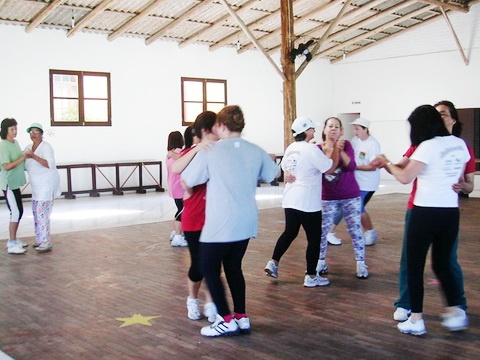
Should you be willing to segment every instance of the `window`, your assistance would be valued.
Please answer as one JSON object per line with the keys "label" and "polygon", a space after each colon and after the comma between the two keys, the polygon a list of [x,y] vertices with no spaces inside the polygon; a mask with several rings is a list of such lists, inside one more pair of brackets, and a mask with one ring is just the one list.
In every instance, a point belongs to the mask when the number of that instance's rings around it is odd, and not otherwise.
{"label": "window", "polygon": [[111,104],[110,73],[78,71],[57,70],[50,70],[50,94],[51,126],[111,126]]}
{"label": "window", "polygon": [[191,125],[195,120],[198,114],[208,110],[217,113],[224,107],[227,105],[227,89],[226,80],[208,79],[187,78],[181,77],[182,99],[182,125]]}

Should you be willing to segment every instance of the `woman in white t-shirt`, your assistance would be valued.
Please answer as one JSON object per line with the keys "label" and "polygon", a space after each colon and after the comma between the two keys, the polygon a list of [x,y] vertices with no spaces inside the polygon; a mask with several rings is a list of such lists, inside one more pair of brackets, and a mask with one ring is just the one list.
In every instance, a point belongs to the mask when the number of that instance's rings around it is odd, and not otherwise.
{"label": "woman in white t-shirt", "polygon": [[400,332],[415,335],[421,335],[426,333],[423,317],[423,303],[424,291],[423,276],[427,253],[432,244],[432,268],[441,285],[448,307],[442,325],[448,329],[447,323],[465,315],[460,307],[457,287],[454,286],[454,277],[449,259],[458,231],[459,223],[458,195],[453,188],[463,176],[465,165],[470,156],[464,141],[450,134],[439,113],[433,106],[424,105],[415,109],[408,119],[411,127],[410,135],[412,146],[419,146],[411,156],[408,164],[403,169],[393,164],[382,155],[378,159],[400,183],[406,184],[417,178],[417,188],[406,235],[408,287],[411,304],[411,315],[407,320],[397,325]]}
{"label": "woman in white t-shirt", "polygon": [[292,123],[292,130],[295,141],[287,147],[281,164],[282,169],[295,177],[295,181],[286,183],[284,190],[282,204],[285,214],[285,230],[277,241],[272,257],[267,263],[264,270],[267,275],[278,279],[278,264],[280,260],[298,234],[301,225],[305,229],[307,240],[306,258],[307,268],[303,286],[310,287],[324,286],[329,284],[329,280],[316,274],[316,267],[319,256],[322,230],[322,204],[321,200],[322,188],[322,173],[333,171],[338,163],[338,147],[330,159],[316,145],[310,143],[315,133],[315,124],[311,119],[304,117],[299,117]]}

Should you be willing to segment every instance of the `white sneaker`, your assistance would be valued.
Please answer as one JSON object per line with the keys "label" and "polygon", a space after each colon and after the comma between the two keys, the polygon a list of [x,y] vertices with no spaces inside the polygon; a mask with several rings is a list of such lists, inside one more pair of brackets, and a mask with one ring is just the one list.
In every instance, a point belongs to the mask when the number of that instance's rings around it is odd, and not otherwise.
{"label": "white sneaker", "polygon": [[317,275],[313,278],[306,274],[304,282],[304,287],[313,288],[311,287],[325,286],[330,284],[328,283],[330,283],[328,279]]}
{"label": "white sneaker", "polygon": [[364,234],[365,240],[365,244],[366,246],[370,246],[375,244],[378,238],[378,235],[376,231],[376,230],[371,229],[373,230],[367,230]]}
{"label": "white sneaker", "polygon": [[16,244],[23,248],[29,247],[28,246],[28,244],[23,242],[19,239],[15,239],[17,240],[8,240],[6,245],[6,249],[8,249],[9,246],[14,246]]}
{"label": "white sneaker", "polygon": [[329,244],[337,246],[342,244],[342,240],[336,237],[335,234],[336,233],[328,233],[327,236],[327,240]]}
{"label": "white sneaker", "polygon": [[459,331],[464,330],[468,328],[468,318],[465,311],[461,308],[457,308],[454,313],[450,313],[442,314],[443,320],[441,324],[444,328],[450,331]]}
{"label": "white sneaker", "polygon": [[24,254],[26,253],[26,249],[25,249],[16,243],[13,245],[11,245],[7,247],[7,253],[10,254]]}
{"label": "white sneaker", "polygon": [[316,269],[317,275],[326,274],[328,274],[328,267],[326,263],[326,260],[321,260],[319,259],[317,263],[317,265]]}
{"label": "white sneaker", "polygon": [[248,317],[246,317],[239,319],[235,319],[240,330],[240,333],[244,334],[248,334],[251,332],[251,328],[250,321]]}
{"label": "white sneaker", "polygon": [[357,278],[363,279],[367,279],[369,275],[368,272],[368,267],[365,263],[364,261],[357,261],[357,270],[356,268],[357,275],[356,273]]}
{"label": "white sneaker", "polygon": [[40,253],[45,252],[51,251],[53,247],[52,243],[50,242],[46,242],[39,245],[39,246],[35,248],[36,251]]}
{"label": "white sneaker", "polygon": [[411,314],[411,310],[406,309],[401,307],[397,307],[396,310],[393,315],[394,320],[402,322],[407,320],[410,314]]}
{"label": "white sneaker", "polygon": [[171,241],[171,246],[174,247],[184,247],[188,246],[188,244],[184,237],[181,235],[174,235],[173,239]]}
{"label": "white sneaker", "polygon": [[405,321],[397,324],[397,327],[399,331],[405,334],[409,334],[417,336],[422,335],[426,333],[426,330],[423,319],[414,322],[409,318]]}
{"label": "white sneaker", "polygon": [[237,335],[241,331],[236,321],[232,318],[230,322],[226,323],[223,317],[217,314],[215,322],[212,325],[203,327],[201,330],[201,335],[208,337],[229,336]]}
{"label": "white sneaker", "polygon": [[189,319],[194,320],[200,320],[202,317],[199,304],[198,299],[192,299],[188,296],[186,304],[187,308],[187,315]]}
{"label": "white sneaker", "polygon": [[264,269],[266,275],[272,277],[276,279],[278,278],[278,266],[276,265],[275,264],[273,260],[269,260],[266,265]]}
{"label": "white sneaker", "polygon": [[216,316],[218,313],[216,306],[213,302],[209,302],[204,304],[204,309],[203,313],[204,315],[210,323],[211,323],[215,322],[216,318]]}

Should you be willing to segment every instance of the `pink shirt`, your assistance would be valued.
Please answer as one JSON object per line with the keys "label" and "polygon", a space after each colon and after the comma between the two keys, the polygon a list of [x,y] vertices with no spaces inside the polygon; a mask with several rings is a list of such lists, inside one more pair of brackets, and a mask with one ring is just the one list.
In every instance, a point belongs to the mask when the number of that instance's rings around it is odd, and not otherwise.
{"label": "pink shirt", "polygon": [[[184,190],[181,184],[181,178],[180,174],[172,173],[172,166],[176,159],[167,157],[166,161],[167,175],[167,184],[170,197],[174,199],[183,199],[184,194]],[[173,150],[176,153],[181,153],[181,149],[178,148]]]}

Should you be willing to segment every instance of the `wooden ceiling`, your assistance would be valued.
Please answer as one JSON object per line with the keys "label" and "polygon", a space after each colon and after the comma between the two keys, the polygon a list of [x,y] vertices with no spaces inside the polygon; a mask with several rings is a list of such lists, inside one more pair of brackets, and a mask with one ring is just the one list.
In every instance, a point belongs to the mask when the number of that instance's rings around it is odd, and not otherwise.
{"label": "wooden ceiling", "polygon": [[[109,42],[123,36],[135,37],[149,45],[158,41],[175,41],[181,47],[193,44],[201,44],[207,46],[213,51],[222,47],[231,47],[239,53],[256,48],[268,54],[281,49],[281,0],[0,0],[0,25],[13,24],[24,26],[27,33],[43,28],[63,29],[69,38],[80,32],[105,34]],[[441,16],[448,20],[448,14],[453,12],[467,13],[470,7],[480,0],[406,0],[293,0],[293,9],[295,46],[314,40],[310,48],[314,57],[325,58],[334,61],[341,59],[346,54],[355,53],[407,31],[414,31],[416,27],[425,25]]]}

